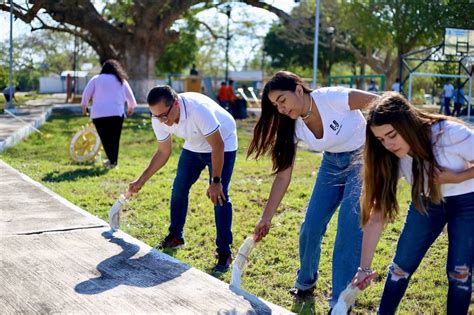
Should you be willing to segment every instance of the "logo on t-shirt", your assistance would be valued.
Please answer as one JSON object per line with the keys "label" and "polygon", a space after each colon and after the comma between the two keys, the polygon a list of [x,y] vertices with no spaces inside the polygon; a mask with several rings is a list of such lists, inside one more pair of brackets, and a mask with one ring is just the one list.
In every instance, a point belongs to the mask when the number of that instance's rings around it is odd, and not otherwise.
{"label": "logo on t-shirt", "polygon": [[342,124],[340,124],[335,120],[334,119],[330,125],[330,128],[336,132],[336,136],[339,133],[342,126]]}

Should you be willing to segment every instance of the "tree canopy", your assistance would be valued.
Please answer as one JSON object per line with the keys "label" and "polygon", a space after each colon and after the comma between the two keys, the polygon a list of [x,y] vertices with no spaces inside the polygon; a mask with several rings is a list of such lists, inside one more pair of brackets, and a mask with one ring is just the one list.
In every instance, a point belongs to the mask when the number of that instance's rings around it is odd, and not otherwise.
{"label": "tree canopy", "polygon": [[[176,21],[182,18],[184,14],[193,8],[204,9],[214,5],[222,5],[221,1],[217,2],[197,0],[168,0],[164,1],[144,0],[128,0],[112,2],[106,2],[104,7],[99,11],[91,0],[27,0],[13,2],[13,11],[15,16],[32,26],[32,30],[47,29],[65,32],[78,36],[94,48],[102,62],[110,58],[118,59],[128,71],[132,87],[139,100],[144,100],[147,92],[155,84],[156,64],[164,54],[167,47],[178,41],[180,34],[180,30],[173,28]],[[246,0],[242,2],[274,12],[283,18],[287,17],[286,13],[262,1]],[[0,10],[9,11],[10,7],[5,3],[0,3]],[[171,64],[167,65],[172,68]]]}
{"label": "tree canopy", "polygon": [[[322,64],[330,58],[338,59],[334,53],[327,54],[325,48],[330,47],[337,48],[333,51],[346,51],[356,59],[359,65],[368,65],[374,73],[385,74],[389,82],[393,81],[398,72],[400,56],[418,47],[435,45],[441,43],[445,27],[473,28],[474,5],[463,1],[424,1],[402,0],[380,1],[367,0],[363,1],[339,1],[321,0],[320,53],[318,57]],[[273,27],[268,37],[269,43],[265,45],[269,54],[275,57],[273,61],[278,64],[283,60],[290,62],[313,60],[310,47],[314,42],[314,0],[308,6],[306,2],[301,2],[300,6],[292,14],[293,19],[292,24],[283,19],[278,26]],[[331,30],[331,36],[327,37],[327,30]]]}
{"label": "tree canopy", "polygon": [[[32,90],[38,88],[38,80],[40,76],[46,76],[50,74],[58,75],[62,70],[72,70],[74,62],[73,57],[74,37],[70,34],[44,31],[30,34],[20,37],[13,42],[14,46],[14,59],[13,68],[15,73],[14,78],[14,84],[22,91]],[[97,56],[91,47],[84,43],[78,43],[77,48],[77,64],[91,63],[98,68],[98,63]],[[8,84],[9,70],[9,54],[2,54],[0,57],[0,87]],[[0,51],[8,51],[9,47],[9,43],[5,41],[0,46]],[[63,43],[58,46],[58,42]]]}
{"label": "tree canopy", "polygon": [[[32,30],[46,29],[64,32],[78,36],[96,51],[101,61],[111,58],[118,59],[126,68],[138,99],[142,100],[154,82],[157,72],[174,72],[191,63],[199,46],[195,33],[197,21],[192,18],[196,12],[215,6],[220,7],[228,2],[193,0],[168,0],[164,1],[142,0],[128,0],[107,2],[101,7],[95,6],[92,0],[26,0],[13,2],[13,10],[16,17],[31,25]],[[445,27],[471,28],[474,5],[465,1],[424,1],[402,0],[378,1],[371,0],[355,1],[344,0],[340,1],[322,0],[320,50],[319,63],[321,71],[327,75],[333,63],[343,60],[356,60],[360,66],[368,65],[375,73],[386,74],[389,83],[397,75],[399,56],[419,46],[433,45],[440,42]],[[274,66],[289,67],[296,66],[309,69],[307,61],[312,61],[314,17],[314,1],[301,1],[291,15],[263,1],[253,0],[236,1],[275,13],[280,19],[280,24],[273,27],[265,42],[267,54],[271,54]],[[10,11],[8,2],[1,2],[0,10]],[[177,25],[177,20],[182,20],[183,24]]]}

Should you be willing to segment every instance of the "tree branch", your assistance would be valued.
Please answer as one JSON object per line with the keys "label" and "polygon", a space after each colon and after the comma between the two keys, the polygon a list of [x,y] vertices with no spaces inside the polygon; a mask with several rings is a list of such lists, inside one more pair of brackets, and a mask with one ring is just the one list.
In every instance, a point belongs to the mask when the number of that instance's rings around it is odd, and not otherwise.
{"label": "tree branch", "polygon": [[[39,10],[41,9],[42,2],[41,0],[35,2],[32,7],[28,9],[21,6],[17,4],[13,3],[13,15],[17,18],[28,24],[36,17]],[[10,6],[5,4],[0,4],[0,10],[9,12],[10,10]]]}
{"label": "tree branch", "polygon": [[198,21],[198,23],[202,25],[207,29],[211,36],[215,39],[226,39],[226,37],[224,36],[219,35],[215,33],[211,27],[206,23],[202,21]]}
{"label": "tree branch", "polygon": [[294,18],[293,18],[288,14],[282,10],[262,1],[254,0],[243,0],[241,1],[245,3],[252,6],[264,9],[275,14],[276,15],[286,23],[291,24],[293,24]]}

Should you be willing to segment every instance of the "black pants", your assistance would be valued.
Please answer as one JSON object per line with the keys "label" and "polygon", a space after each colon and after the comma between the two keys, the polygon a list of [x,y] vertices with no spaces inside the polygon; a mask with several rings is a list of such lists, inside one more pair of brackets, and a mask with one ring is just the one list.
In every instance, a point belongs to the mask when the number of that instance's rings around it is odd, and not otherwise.
{"label": "black pants", "polygon": [[101,140],[102,145],[109,160],[112,164],[117,164],[118,158],[120,138],[121,134],[124,117],[122,116],[113,116],[107,117],[97,118],[92,120],[96,128]]}
{"label": "black pants", "polygon": [[452,114],[453,116],[457,116],[456,117],[461,115],[461,110],[463,105],[464,104],[455,102],[454,104],[454,108]]}

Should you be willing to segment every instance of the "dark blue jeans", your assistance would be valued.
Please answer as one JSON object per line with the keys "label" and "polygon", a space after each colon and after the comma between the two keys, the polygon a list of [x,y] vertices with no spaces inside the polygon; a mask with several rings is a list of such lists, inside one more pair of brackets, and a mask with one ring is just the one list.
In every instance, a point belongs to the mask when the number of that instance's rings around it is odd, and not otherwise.
{"label": "dark blue jeans", "polygon": [[335,305],[340,294],[350,282],[357,270],[360,260],[362,237],[362,231],[360,227],[360,207],[359,203],[361,190],[360,165],[353,160],[359,151],[348,152],[336,153],[325,152],[321,164],[308,206],[305,218],[301,228],[299,241],[300,269],[296,280],[295,287],[304,290],[314,287],[318,278],[318,272],[321,250],[321,244],[327,225],[339,206],[338,224],[332,262],[332,297],[330,302],[331,308]]}
{"label": "dark blue jeans", "polygon": [[394,314],[407,288],[410,278],[419,265],[427,250],[442,231],[446,223],[448,230],[448,254],[446,268],[448,279],[447,314],[467,314],[472,292],[472,266],[474,259],[474,192],[466,194],[448,197],[440,205],[429,204],[427,208],[427,216],[416,210],[412,202],[409,208],[405,224],[397,245],[396,253],[388,273],[379,309],[379,314]]}
{"label": "dark blue jeans", "polygon": [[449,116],[450,115],[451,115],[450,109],[451,97],[444,97],[439,113],[442,114],[444,109],[444,114]]}
{"label": "dark blue jeans", "polygon": [[[212,168],[211,153],[198,153],[183,149],[178,163],[177,172],[172,189],[170,218],[171,216],[171,221],[169,229],[170,234],[183,240],[184,236],[183,230],[186,219],[188,207],[189,192],[191,187],[198,179],[203,169],[207,166],[209,170],[209,177],[212,177]],[[236,157],[236,151],[225,152],[224,157],[224,163],[221,178],[224,193],[226,200],[223,206],[218,205],[214,206],[215,220],[217,235],[216,239],[217,251],[220,253],[227,254],[231,253],[230,245],[232,244],[232,205],[228,191]]]}

